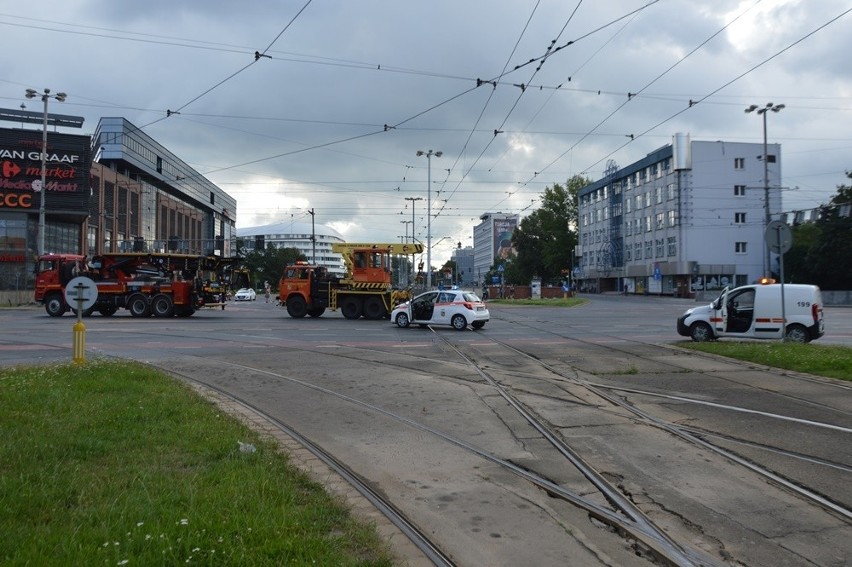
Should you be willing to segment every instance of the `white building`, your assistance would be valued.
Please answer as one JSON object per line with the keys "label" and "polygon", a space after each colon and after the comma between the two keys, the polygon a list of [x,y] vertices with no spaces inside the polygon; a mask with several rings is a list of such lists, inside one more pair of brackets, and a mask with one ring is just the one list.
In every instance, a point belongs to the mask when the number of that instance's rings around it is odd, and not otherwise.
{"label": "white building", "polygon": [[488,212],[480,216],[481,223],[475,226],[473,232],[474,256],[472,278],[481,285],[486,274],[494,263],[495,258],[507,259],[515,254],[512,243],[512,236],[519,223],[519,214],[496,213]]}
{"label": "white building", "polygon": [[[341,254],[332,252],[331,248],[333,243],[343,243],[344,239],[338,232],[331,228],[323,225],[313,225],[309,222],[290,220],[273,224],[237,229],[237,237],[243,240],[248,251],[253,251],[258,247],[295,248],[307,258],[309,262],[327,267],[330,272],[342,275],[346,272]],[[314,243],[316,252],[316,257],[314,257]],[[316,238],[315,244],[311,236]]]}
{"label": "white building", "polygon": [[[719,289],[727,285],[740,285],[757,280],[765,274],[767,259],[764,236],[767,215],[776,220],[781,209],[780,172],[780,144],[768,144],[766,165],[763,144],[716,141],[691,141],[688,135],[678,133],[670,144],[621,169],[611,162],[604,177],[579,191],[579,244],[576,251],[578,262],[573,275],[581,290],[671,294],[681,296],[707,289]],[[772,255],[769,268],[776,272],[777,259]],[[764,164],[768,170],[768,183],[764,183]]]}

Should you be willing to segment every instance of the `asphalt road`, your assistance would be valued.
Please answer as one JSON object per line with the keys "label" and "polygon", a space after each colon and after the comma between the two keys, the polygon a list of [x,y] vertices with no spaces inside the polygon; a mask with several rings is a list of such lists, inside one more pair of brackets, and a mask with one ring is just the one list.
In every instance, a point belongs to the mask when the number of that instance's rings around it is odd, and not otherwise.
{"label": "asphalt road", "polygon": [[[500,343],[511,345],[630,401],[633,406],[673,423],[688,424],[727,448],[770,467],[848,507],[852,506],[852,443],[852,390],[821,380],[807,380],[768,369],[689,355],[670,346],[684,340],[675,333],[675,320],[693,301],[665,298],[600,295],[578,309],[560,309],[492,305],[492,318],[483,331],[400,329],[386,321],[348,321],[333,312],[317,319],[292,320],[283,309],[263,301],[229,304],[225,310],[205,310],[188,319],[134,319],[125,314],[85,319],[87,357],[112,356],[143,361],[237,395],[321,444],[377,486],[411,517],[427,528],[460,564],[563,564],[569,556],[575,565],[644,564],[611,533],[590,526],[587,516],[510,477],[505,472],[406,424],[415,421],[547,474],[569,487],[581,482],[537,442],[441,340],[446,337],[517,390],[597,467],[608,473],[674,535],[712,553],[744,564],[843,565],[852,562],[848,542],[852,536],[849,520],[816,509],[721,458],[673,442],[671,436],[637,424],[636,418],[592,399],[582,388],[555,382],[539,368],[508,353]],[[0,366],[70,361],[74,317],[49,318],[41,308],[0,310]],[[852,345],[852,309],[828,308],[825,343]],[[785,453],[807,452],[810,460],[790,460]]]}

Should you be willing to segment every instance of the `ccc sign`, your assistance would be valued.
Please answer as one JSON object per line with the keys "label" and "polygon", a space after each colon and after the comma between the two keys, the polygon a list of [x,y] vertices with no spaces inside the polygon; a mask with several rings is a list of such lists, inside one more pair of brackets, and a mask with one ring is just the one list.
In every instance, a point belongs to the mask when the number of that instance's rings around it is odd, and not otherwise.
{"label": "ccc sign", "polygon": [[22,194],[10,193],[6,194],[0,193],[0,208],[32,208],[31,194]]}

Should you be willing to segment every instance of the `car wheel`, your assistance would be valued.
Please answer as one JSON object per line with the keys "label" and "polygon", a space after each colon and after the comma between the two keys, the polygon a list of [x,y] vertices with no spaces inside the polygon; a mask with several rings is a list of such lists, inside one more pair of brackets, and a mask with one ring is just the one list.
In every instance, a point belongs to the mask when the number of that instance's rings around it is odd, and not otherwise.
{"label": "car wheel", "polygon": [[356,319],[360,318],[362,311],[362,305],[358,298],[354,297],[346,297],[341,304],[341,311],[344,317],[348,319]]}
{"label": "car wheel", "polygon": [[307,313],[307,306],[303,297],[299,296],[293,296],[287,300],[286,304],[288,313],[292,318],[303,318]]}
{"label": "car wheel", "polygon": [[52,293],[44,301],[45,310],[50,317],[60,317],[65,313],[66,307],[61,295],[57,293]]}
{"label": "car wheel", "polygon": [[138,293],[133,295],[128,299],[127,308],[130,312],[132,316],[139,318],[151,316],[151,307],[147,297]]}
{"label": "car wheel", "polygon": [[396,317],[395,322],[399,328],[406,328],[410,326],[410,320],[408,314],[405,312],[400,312]]}
{"label": "car wheel", "polygon": [[172,300],[168,295],[162,294],[158,294],[152,299],[151,306],[154,317],[172,317],[174,313],[174,305]]}
{"label": "car wheel", "polygon": [[467,322],[464,316],[460,314],[455,314],[451,319],[451,324],[454,329],[461,331],[467,329]]}
{"label": "car wheel", "polygon": [[471,324],[472,328],[476,330],[480,329],[484,327],[485,323],[484,321],[476,321],[472,323]]}
{"label": "car wheel", "polygon": [[694,342],[706,342],[714,339],[714,335],[711,327],[705,322],[700,321],[692,324],[690,328],[690,336]]}
{"label": "car wheel", "polygon": [[366,299],[364,305],[364,317],[370,320],[376,320],[384,318],[387,314],[381,298],[374,296]]}
{"label": "car wheel", "polygon": [[788,342],[805,343],[809,342],[809,336],[806,328],[801,325],[795,324],[787,326],[786,335],[785,337]]}

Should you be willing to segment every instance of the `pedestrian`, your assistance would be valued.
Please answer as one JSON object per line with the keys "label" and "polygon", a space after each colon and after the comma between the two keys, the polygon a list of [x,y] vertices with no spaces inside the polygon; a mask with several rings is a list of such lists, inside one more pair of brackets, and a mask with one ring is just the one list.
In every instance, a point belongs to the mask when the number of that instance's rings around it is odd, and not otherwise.
{"label": "pedestrian", "polygon": [[509,287],[509,298],[513,300],[514,300],[515,296],[515,288],[514,284],[511,284]]}
{"label": "pedestrian", "polygon": [[265,296],[265,300],[267,304],[269,302],[271,290],[270,285],[268,281],[266,281],[264,285]]}

